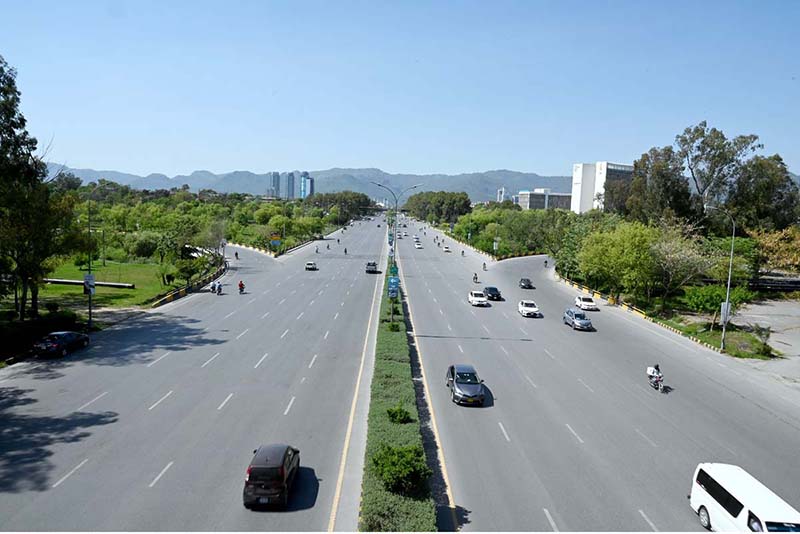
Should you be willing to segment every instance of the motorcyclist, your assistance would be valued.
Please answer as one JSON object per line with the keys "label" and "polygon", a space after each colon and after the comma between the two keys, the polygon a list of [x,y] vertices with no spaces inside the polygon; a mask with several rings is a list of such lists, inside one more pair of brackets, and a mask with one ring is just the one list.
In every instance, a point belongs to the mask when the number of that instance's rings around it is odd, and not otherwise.
{"label": "motorcyclist", "polygon": [[548,265],[548,261],[546,260],[544,260],[544,266],[546,269]]}
{"label": "motorcyclist", "polygon": [[664,378],[660,368],[659,364],[656,364],[652,367],[647,367],[647,374],[651,384],[655,382],[658,378]]}
{"label": "motorcyclist", "polygon": [[239,258],[238,251],[236,251],[235,254],[235,259],[238,260]]}
{"label": "motorcyclist", "polygon": [[465,256],[465,253],[463,249],[461,252],[462,257]]}
{"label": "motorcyclist", "polygon": [[216,293],[217,283],[216,281],[212,281],[210,285],[210,290],[212,293]]}
{"label": "motorcyclist", "polygon": [[474,283],[478,283],[478,277],[477,273],[474,273],[473,276],[473,281]]}
{"label": "motorcyclist", "polygon": [[487,269],[486,264],[484,261],[483,266],[483,270],[486,271]]}
{"label": "motorcyclist", "polygon": [[319,249],[318,246],[315,246],[315,253],[319,253]]}
{"label": "motorcyclist", "polygon": [[330,248],[330,244],[326,244],[326,249],[329,250]]}
{"label": "motorcyclist", "polygon": [[344,254],[347,255],[347,248],[344,248]]}
{"label": "motorcyclist", "polygon": [[341,243],[340,242],[340,240],[338,237],[337,239],[337,244]]}
{"label": "motorcyclist", "polygon": [[239,291],[240,293],[244,293],[245,287],[243,281],[240,280],[238,284]]}
{"label": "motorcyclist", "polygon": [[221,295],[222,293],[223,284],[220,282],[218,282],[217,285],[217,295]]}

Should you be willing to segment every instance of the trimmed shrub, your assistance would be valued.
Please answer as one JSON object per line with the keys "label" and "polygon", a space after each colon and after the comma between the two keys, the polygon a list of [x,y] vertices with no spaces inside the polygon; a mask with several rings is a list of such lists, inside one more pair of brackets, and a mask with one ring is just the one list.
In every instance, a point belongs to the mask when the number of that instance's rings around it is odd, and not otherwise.
{"label": "trimmed shrub", "polygon": [[408,423],[413,421],[412,417],[409,411],[403,407],[402,403],[398,403],[397,406],[387,409],[387,413],[391,422],[398,424],[403,424]]}
{"label": "trimmed shrub", "polygon": [[373,458],[373,465],[378,476],[389,490],[397,493],[410,494],[424,491],[426,483],[432,472],[426,463],[424,452],[421,446],[417,445],[395,447],[391,445],[381,444],[380,448]]}

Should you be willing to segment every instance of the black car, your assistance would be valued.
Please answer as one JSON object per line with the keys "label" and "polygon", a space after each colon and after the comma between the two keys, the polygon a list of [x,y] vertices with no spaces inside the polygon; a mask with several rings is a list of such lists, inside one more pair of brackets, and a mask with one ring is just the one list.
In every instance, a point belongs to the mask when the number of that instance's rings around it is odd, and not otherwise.
{"label": "black car", "polygon": [[521,278],[519,282],[519,287],[523,289],[535,289],[535,288],[530,279],[526,278]]}
{"label": "black car", "polygon": [[490,286],[483,288],[483,292],[488,300],[493,300],[498,301],[502,300],[502,296],[500,291],[495,287]]}
{"label": "black car", "polygon": [[34,350],[37,355],[42,356],[59,356],[64,357],[71,351],[88,346],[90,342],[89,336],[83,333],[68,331],[52,332],[34,345]]}
{"label": "black car", "polygon": [[283,444],[270,444],[261,446],[254,451],[254,456],[247,469],[243,493],[243,504],[247,509],[257,505],[270,505],[275,504],[284,508],[288,505],[289,494],[299,470],[299,450],[289,445]]}

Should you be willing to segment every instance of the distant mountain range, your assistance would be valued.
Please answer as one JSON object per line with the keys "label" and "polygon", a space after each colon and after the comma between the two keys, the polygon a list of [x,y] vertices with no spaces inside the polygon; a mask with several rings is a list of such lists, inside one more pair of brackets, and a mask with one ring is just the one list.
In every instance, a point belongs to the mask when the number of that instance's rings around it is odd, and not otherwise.
{"label": "distant mountain range", "polygon": [[[429,175],[391,174],[375,168],[349,169],[334,168],[327,170],[308,172],[315,180],[315,191],[321,193],[348,190],[364,193],[374,198],[383,198],[389,196],[385,190],[370,183],[375,182],[385,185],[397,192],[417,184],[422,184],[416,191],[466,191],[473,202],[495,200],[497,190],[503,186],[506,190],[506,199],[519,191],[537,188],[549,188],[554,192],[571,192],[571,176],[543,176],[533,173],[526,173],[507,170],[497,170],[456,175],[436,174]],[[257,194],[266,194],[271,185],[271,173],[258,174],[247,171],[237,171],[221,174],[200,170],[187,175],[167,176],[163,174],[153,174],[142,176],[114,171],[98,171],[90,169],[76,169],[49,162],[48,167],[51,175],[62,169],[71,172],[85,182],[92,182],[102,178],[138,189],[168,189],[188,185],[191,190],[210,189],[223,193],[235,192]],[[286,196],[287,172],[281,172],[281,196]],[[299,195],[300,171],[293,171],[295,176],[295,198]]]}

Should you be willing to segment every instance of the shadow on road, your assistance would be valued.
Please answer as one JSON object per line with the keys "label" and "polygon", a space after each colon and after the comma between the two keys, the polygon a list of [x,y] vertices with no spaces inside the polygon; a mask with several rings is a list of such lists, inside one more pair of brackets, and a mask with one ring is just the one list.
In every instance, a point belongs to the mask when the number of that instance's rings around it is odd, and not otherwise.
{"label": "shadow on road", "polygon": [[38,401],[26,395],[32,391],[13,387],[0,388],[0,493],[14,493],[26,491],[43,491],[50,488],[54,481],[53,477],[62,473],[52,473],[53,465],[47,460],[53,453],[48,447],[57,443],[74,443],[88,438],[91,434],[88,429],[97,426],[110,424],[116,422],[118,414],[114,412],[93,413],[73,412],[63,417],[28,415],[21,413],[13,413],[12,409],[29,405]]}
{"label": "shadow on road", "polygon": [[285,509],[275,505],[253,505],[250,511],[259,512],[294,512],[314,508],[319,491],[319,483],[321,479],[317,478],[314,468],[300,466]]}
{"label": "shadow on road", "polygon": [[419,415],[423,446],[426,457],[426,463],[433,473],[429,480],[429,486],[436,506],[437,530],[454,532],[470,522],[468,518],[470,511],[458,506],[453,509],[449,506],[449,499],[447,493],[447,486],[444,479],[442,466],[439,461],[438,446],[434,435],[423,383],[419,356],[414,340],[413,327],[410,321],[407,300],[403,292],[402,303],[410,357],[412,376],[414,384],[417,408]]}

